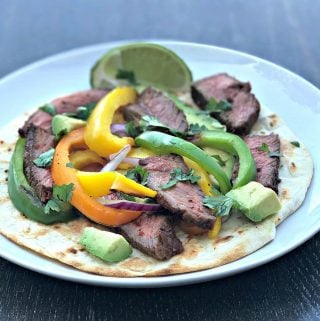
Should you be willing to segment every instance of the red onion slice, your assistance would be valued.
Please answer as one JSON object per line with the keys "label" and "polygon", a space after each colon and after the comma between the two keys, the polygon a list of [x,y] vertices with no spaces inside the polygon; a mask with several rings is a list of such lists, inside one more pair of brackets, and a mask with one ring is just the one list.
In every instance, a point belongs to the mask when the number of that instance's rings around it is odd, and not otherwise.
{"label": "red onion slice", "polygon": [[117,169],[118,165],[124,160],[130,151],[131,150],[131,146],[130,145],[126,145],[117,153],[113,154],[109,156],[110,161],[102,168],[101,172],[113,171]]}
{"label": "red onion slice", "polygon": [[141,203],[124,200],[108,200],[102,197],[97,199],[99,202],[106,206],[118,209],[130,210],[134,211],[153,212],[159,211],[162,207],[158,204],[155,204]]}
{"label": "red onion slice", "polygon": [[115,134],[121,137],[128,136],[126,132],[126,124],[116,123],[115,124],[111,124],[111,127],[110,127],[112,134]]}

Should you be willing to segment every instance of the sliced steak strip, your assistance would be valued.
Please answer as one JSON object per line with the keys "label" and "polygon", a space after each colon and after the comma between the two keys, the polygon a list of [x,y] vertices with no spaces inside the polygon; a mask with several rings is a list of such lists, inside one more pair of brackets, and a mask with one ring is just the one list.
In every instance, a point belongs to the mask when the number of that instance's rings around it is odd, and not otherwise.
{"label": "sliced steak strip", "polygon": [[149,255],[159,260],[165,260],[170,258],[173,256],[182,252],[183,248],[181,241],[177,238],[171,221],[169,217],[165,215],[144,213],[137,219],[132,222],[121,226],[117,228],[117,231],[124,236],[131,245],[144,253]]}
{"label": "sliced steak strip", "polygon": [[[58,114],[69,112],[75,112],[78,107],[92,103],[97,102],[109,91],[100,89],[92,89],[84,91],[78,92],[67,96],[56,99],[51,102],[55,107]],[[24,137],[25,137],[29,127],[33,125],[41,128],[48,131],[51,131],[51,122],[52,116],[47,113],[40,110],[35,111],[25,123],[23,127],[19,129],[19,134]]]}
{"label": "sliced steak strip", "polygon": [[261,135],[254,135],[245,137],[245,140],[251,151],[253,155],[257,168],[257,172],[256,181],[260,183],[266,187],[273,189],[278,194],[278,188],[279,178],[278,174],[280,161],[279,157],[270,157],[267,152],[261,151],[259,149],[263,143],[267,144],[270,152],[280,152],[280,141],[279,136],[274,134],[273,134],[263,136]]}
{"label": "sliced steak strip", "polygon": [[173,129],[183,132],[187,130],[188,126],[185,115],[181,112],[171,100],[162,93],[152,88],[146,88],[142,93],[139,98],[137,103],[129,106],[125,107],[123,112],[124,116],[127,121],[139,121],[143,116],[147,115],[156,117],[160,122]]}
{"label": "sliced steak strip", "polygon": [[226,100],[232,103],[232,109],[230,110],[218,113],[211,113],[214,117],[227,126],[228,131],[232,132],[239,135],[248,134],[258,118],[260,110],[260,105],[258,101],[252,93],[250,93],[251,89],[250,83],[241,82],[227,74],[224,73],[205,78],[194,83],[192,87],[192,96],[196,104],[202,108],[205,108],[211,98],[214,97],[217,101]]}
{"label": "sliced steak strip", "polygon": [[167,183],[170,179],[170,174],[173,169],[180,168],[186,173],[188,169],[180,156],[174,155],[167,155],[163,156],[157,156],[141,159],[139,162],[149,174],[147,185],[158,192],[156,198],[157,202],[165,208],[181,217],[182,220],[190,225],[196,226],[206,230],[212,229],[215,219],[208,208],[204,207],[202,202],[204,195],[203,193],[197,184],[192,184],[188,181],[184,182],[179,182],[174,186],[169,189],[161,190],[161,186]]}
{"label": "sliced steak strip", "polygon": [[53,183],[50,170],[49,168],[39,168],[32,162],[41,154],[47,151],[54,146],[54,137],[47,131],[35,126],[31,124],[28,129],[26,136],[26,143],[24,159],[24,169],[26,177],[29,183],[33,188],[41,201],[45,202],[51,198],[52,192]]}

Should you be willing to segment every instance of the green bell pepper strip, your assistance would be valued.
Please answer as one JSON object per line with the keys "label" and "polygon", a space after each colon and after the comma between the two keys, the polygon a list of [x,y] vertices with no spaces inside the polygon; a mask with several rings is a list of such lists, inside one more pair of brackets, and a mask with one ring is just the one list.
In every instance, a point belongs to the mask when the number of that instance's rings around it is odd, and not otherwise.
{"label": "green bell pepper strip", "polygon": [[165,154],[174,153],[179,155],[184,156],[194,161],[200,165],[206,171],[214,176],[218,183],[221,191],[224,194],[228,192],[231,188],[231,184],[229,179],[226,174],[214,158],[210,157],[208,154],[192,143],[184,140],[183,139],[159,132],[149,131],[142,134],[135,138],[135,142],[137,146],[141,146],[151,150],[158,154]]}
{"label": "green bell pepper strip", "polygon": [[204,131],[192,142],[201,147],[213,147],[224,151],[239,157],[239,168],[238,175],[234,183],[233,188],[237,188],[242,186],[246,184],[255,179],[256,175],[256,167],[254,159],[248,146],[239,136],[229,133],[218,131]]}
{"label": "green bell pepper strip", "polygon": [[29,184],[24,174],[23,165],[24,160],[25,142],[25,138],[19,138],[16,144],[16,146],[10,162],[8,181],[8,191],[12,202],[19,211],[32,220],[46,224],[51,224],[59,222],[66,222],[76,217],[74,210],[71,205],[66,207],[64,211],[60,212],[50,211],[47,215],[44,211],[45,204],[41,202]]}

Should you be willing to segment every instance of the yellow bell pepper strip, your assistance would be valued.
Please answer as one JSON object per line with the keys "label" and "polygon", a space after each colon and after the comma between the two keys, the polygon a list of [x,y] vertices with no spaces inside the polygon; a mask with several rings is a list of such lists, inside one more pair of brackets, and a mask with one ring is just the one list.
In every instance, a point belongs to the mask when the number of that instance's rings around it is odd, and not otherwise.
{"label": "yellow bell pepper strip", "polygon": [[130,137],[123,137],[121,138],[112,134],[110,128],[115,111],[122,106],[124,106],[135,102],[137,95],[135,89],[128,87],[118,87],[110,92],[103,98],[99,102],[93,111],[88,120],[85,132],[85,142],[89,148],[89,149],[94,151],[101,156],[106,157],[113,153],[117,152],[127,144],[134,145],[134,140]]}
{"label": "yellow bell pepper strip", "polygon": [[199,186],[206,196],[207,195],[211,194],[211,192],[212,184],[209,176],[207,172],[200,167],[197,163],[191,160],[186,157],[183,157],[183,159],[189,169],[193,169],[196,176],[199,176],[200,178],[197,182]]}
{"label": "yellow bell pepper strip", "polygon": [[132,194],[143,197],[149,197],[153,198],[156,196],[157,192],[138,183],[133,180],[128,178],[121,174],[116,172],[84,172],[78,171],[77,174],[78,179],[82,187],[90,196],[95,197],[100,197],[109,194],[111,190],[117,190],[126,193]]}
{"label": "yellow bell pepper strip", "polygon": [[74,188],[71,201],[71,204],[75,207],[84,215],[93,221],[108,226],[117,226],[128,223],[141,215],[142,212],[116,209],[102,205],[84,191],[79,182],[76,174],[78,170],[65,165],[71,161],[69,155],[72,150],[86,147],[84,139],[84,127],[71,132],[67,135],[63,137],[56,147],[55,153],[52,164],[51,171],[54,182],[56,185],[60,185],[74,183]]}
{"label": "yellow bell pepper strip", "polygon": [[[200,167],[197,163],[185,157],[183,157],[184,161],[188,167],[189,169],[193,169],[195,173],[195,175],[200,176],[200,178],[197,183],[205,195],[209,195],[214,196],[212,192],[212,183],[209,176],[207,172]],[[222,222],[221,217],[216,217],[216,219],[213,228],[208,232],[208,236],[211,240],[212,239],[216,238],[220,231],[222,226]]]}
{"label": "yellow bell pepper strip", "polygon": [[218,216],[215,221],[213,228],[208,232],[208,235],[209,239],[213,239],[217,237],[221,229],[222,225],[222,218]]}
{"label": "yellow bell pepper strip", "polygon": [[88,150],[80,150],[73,152],[70,156],[70,161],[73,167],[79,170],[91,164],[99,164],[103,166],[106,164],[106,161],[96,153],[94,151]]}

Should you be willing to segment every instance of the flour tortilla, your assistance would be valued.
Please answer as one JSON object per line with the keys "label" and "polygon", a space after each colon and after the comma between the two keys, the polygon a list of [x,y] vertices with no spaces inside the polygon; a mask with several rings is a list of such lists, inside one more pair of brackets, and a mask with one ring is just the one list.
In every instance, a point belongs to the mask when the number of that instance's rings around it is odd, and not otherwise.
{"label": "flour tortilla", "polygon": [[[68,223],[61,223],[48,226],[29,220],[15,209],[8,196],[6,179],[9,163],[17,136],[17,129],[24,123],[26,115],[17,119],[6,127],[0,130],[0,161],[0,233],[16,243],[47,257],[52,258],[81,270],[102,275],[120,277],[156,276],[190,272],[216,267],[239,259],[257,250],[275,238],[276,226],[297,209],[302,204],[313,174],[313,161],[305,146],[301,142],[278,117],[267,108],[262,108],[259,120],[254,127],[252,134],[267,134],[271,132],[279,134],[281,141],[281,163],[279,173],[281,181],[279,185],[279,195],[282,205],[280,212],[258,224],[254,224],[248,220],[240,213],[235,213],[224,223],[218,238],[211,240],[204,236],[191,238],[178,229],[177,234],[184,246],[184,252],[164,262],[156,260],[135,249],[129,258],[119,263],[107,263],[86,252],[79,243],[80,237],[83,229],[88,226],[95,226],[101,229],[105,229],[84,218],[79,218]],[[300,148],[293,146],[290,141],[300,141]]]}

